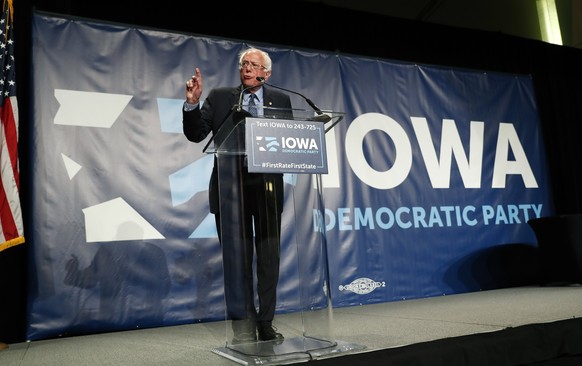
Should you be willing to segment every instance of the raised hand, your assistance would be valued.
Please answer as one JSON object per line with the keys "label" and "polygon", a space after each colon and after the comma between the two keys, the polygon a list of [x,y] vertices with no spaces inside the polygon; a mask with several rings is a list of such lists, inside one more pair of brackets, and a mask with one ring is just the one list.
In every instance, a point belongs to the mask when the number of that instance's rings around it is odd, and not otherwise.
{"label": "raised hand", "polygon": [[203,85],[202,78],[199,68],[195,68],[195,74],[190,79],[186,81],[186,102],[190,104],[195,104],[199,102],[202,92]]}

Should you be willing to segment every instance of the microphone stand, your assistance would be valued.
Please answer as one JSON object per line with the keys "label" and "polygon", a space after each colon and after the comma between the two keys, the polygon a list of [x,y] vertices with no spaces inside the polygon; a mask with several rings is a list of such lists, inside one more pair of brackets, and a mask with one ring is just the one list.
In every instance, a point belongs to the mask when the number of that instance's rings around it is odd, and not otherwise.
{"label": "microphone stand", "polygon": [[270,86],[274,88],[286,91],[299,96],[303,98],[312,108],[316,112],[317,116],[313,118],[314,121],[326,123],[332,119],[328,115],[324,114],[322,110],[318,107],[308,98],[302,94],[298,93],[298,92],[283,88],[266,82],[264,77],[257,77],[256,79],[263,84]]}

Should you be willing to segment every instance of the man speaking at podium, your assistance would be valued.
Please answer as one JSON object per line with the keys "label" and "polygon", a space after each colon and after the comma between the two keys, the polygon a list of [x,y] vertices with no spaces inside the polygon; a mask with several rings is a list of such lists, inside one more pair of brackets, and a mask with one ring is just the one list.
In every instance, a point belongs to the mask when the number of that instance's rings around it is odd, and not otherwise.
{"label": "man speaking at podium", "polygon": [[[227,316],[231,321],[234,334],[232,344],[260,341],[283,341],[283,336],[272,324],[276,307],[276,290],[279,278],[281,218],[283,207],[283,177],[281,173],[248,173],[244,154],[214,154],[214,164],[209,187],[209,200],[210,212],[214,214],[220,242],[222,246]],[[269,108],[282,108],[290,111],[292,107],[289,95],[263,85],[271,75],[272,62],[268,53],[256,48],[247,48],[239,54],[238,65],[240,69],[240,86],[222,87],[211,90],[203,103],[200,103],[203,87],[201,72],[197,67],[194,74],[186,83],[186,99],[183,109],[183,131],[188,140],[198,143],[202,141],[211,133],[216,146],[222,143],[235,124],[246,116],[262,117],[269,114]],[[253,260],[256,253],[256,266],[258,309],[254,301]]]}

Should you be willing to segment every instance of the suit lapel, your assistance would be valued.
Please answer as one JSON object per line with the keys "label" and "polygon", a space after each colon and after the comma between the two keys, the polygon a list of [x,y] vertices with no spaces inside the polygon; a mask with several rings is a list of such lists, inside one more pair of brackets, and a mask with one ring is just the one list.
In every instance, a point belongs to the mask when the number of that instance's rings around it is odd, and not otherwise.
{"label": "suit lapel", "polygon": [[275,115],[275,111],[268,109],[270,108],[277,107],[277,104],[273,97],[271,90],[264,86],[263,87],[263,106],[265,107],[264,111],[264,115],[271,116]]}

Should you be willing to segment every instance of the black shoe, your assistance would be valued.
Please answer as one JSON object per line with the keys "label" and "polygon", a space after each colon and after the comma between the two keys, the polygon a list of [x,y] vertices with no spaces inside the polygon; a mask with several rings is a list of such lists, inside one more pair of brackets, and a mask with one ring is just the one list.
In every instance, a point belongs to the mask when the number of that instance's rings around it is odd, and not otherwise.
{"label": "black shoe", "polygon": [[254,332],[236,332],[232,340],[232,344],[234,345],[248,343],[252,343],[257,341],[257,337],[256,332],[252,331]]}
{"label": "black shoe", "polygon": [[232,320],[232,328],[234,335],[233,334],[232,344],[252,343],[257,341],[256,327],[256,323],[247,319],[241,320]]}
{"label": "black shoe", "polygon": [[273,327],[271,322],[260,322],[257,327],[258,333],[258,337],[260,341],[281,341],[285,339],[282,334],[277,332],[277,328]]}

